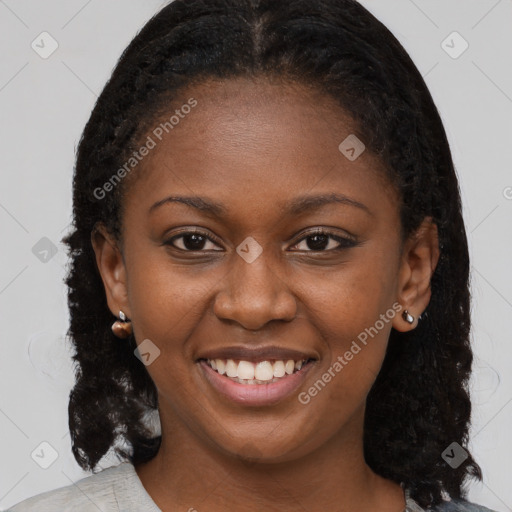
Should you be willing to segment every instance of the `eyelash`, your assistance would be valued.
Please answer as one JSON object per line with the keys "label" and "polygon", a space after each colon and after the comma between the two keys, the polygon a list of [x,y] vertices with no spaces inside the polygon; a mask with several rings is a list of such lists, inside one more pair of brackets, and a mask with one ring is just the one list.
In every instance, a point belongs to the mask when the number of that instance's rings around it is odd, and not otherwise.
{"label": "eyelash", "polygon": [[[307,250],[304,252],[323,253],[337,251],[354,247],[360,244],[355,239],[336,235],[323,228],[318,228],[306,234],[296,242],[293,246],[295,246],[311,237],[319,235],[324,235],[340,244],[339,246],[333,249],[314,251],[316,250]],[[173,247],[179,251],[191,253],[196,252],[209,252],[204,250],[191,250],[178,248],[174,245],[174,241],[188,235],[193,235],[193,234],[201,236],[213,243],[217,242],[209,235],[204,232],[197,230],[190,230],[177,235],[164,242],[164,244]],[[214,250],[216,252],[220,252],[222,251]]]}

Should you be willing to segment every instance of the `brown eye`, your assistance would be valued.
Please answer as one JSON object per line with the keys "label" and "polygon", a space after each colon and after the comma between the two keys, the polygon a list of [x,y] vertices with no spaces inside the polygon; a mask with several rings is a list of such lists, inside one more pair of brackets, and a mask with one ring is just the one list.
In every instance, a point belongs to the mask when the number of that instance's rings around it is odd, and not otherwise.
{"label": "brown eye", "polygon": [[202,252],[206,250],[219,250],[217,245],[210,239],[212,238],[201,232],[191,231],[182,233],[171,238],[165,242],[165,245],[169,245],[179,250],[187,252],[197,251]]}
{"label": "brown eye", "polygon": [[[307,235],[302,238],[299,243],[298,243],[293,246],[299,250],[303,250],[307,252],[313,251],[322,252],[341,250],[345,248],[353,247],[357,245],[356,241],[350,238],[341,236],[325,231],[320,230]],[[303,247],[298,247],[303,243]]]}

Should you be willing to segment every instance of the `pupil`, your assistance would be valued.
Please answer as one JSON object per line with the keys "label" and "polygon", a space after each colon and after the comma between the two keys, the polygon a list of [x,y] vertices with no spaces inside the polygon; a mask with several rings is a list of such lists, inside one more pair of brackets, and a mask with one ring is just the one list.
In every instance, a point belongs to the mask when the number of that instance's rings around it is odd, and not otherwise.
{"label": "pupil", "polygon": [[[308,240],[307,244],[309,249],[316,250],[324,249],[327,246],[328,242],[328,235],[319,234],[317,235],[313,235],[309,237],[308,236]],[[311,240],[313,240],[313,243],[310,243]]]}
{"label": "pupil", "polygon": [[185,235],[183,239],[185,247],[190,250],[196,250],[201,249],[204,245],[205,241],[203,236],[196,234],[188,234],[190,235]]}

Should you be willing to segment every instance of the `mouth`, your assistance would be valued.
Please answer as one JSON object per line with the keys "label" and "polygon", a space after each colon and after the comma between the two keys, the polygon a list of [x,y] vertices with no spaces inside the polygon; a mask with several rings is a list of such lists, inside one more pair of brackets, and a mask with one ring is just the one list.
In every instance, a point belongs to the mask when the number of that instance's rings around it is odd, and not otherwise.
{"label": "mouth", "polygon": [[318,359],[301,355],[288,359],[267,358],[258,360],[254,358],[249,359],[215,358],[201,358],[197,360],[204,376],[211,387],[225,398],[242,405],[262,406],[275,404],[290,396],[300,387],[309,371]]}

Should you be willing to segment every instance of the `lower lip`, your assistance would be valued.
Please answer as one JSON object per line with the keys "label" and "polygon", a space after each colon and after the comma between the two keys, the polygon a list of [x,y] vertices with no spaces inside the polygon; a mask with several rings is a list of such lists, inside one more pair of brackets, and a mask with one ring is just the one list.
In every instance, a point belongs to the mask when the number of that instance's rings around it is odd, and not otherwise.
{"label": "lower lip", "polygon": [[236,382],[225,376],[221,375],[210,367],[203,359],[199,364],[208,382],[221,394],[235,402],[243,405],[258,406],[272,405],[293,394],[303,382],[309,370],[312,366],[312,362],[308,362],[300,370],[288,375],[281,377],[279,381],[266,384],[243,384]]}

